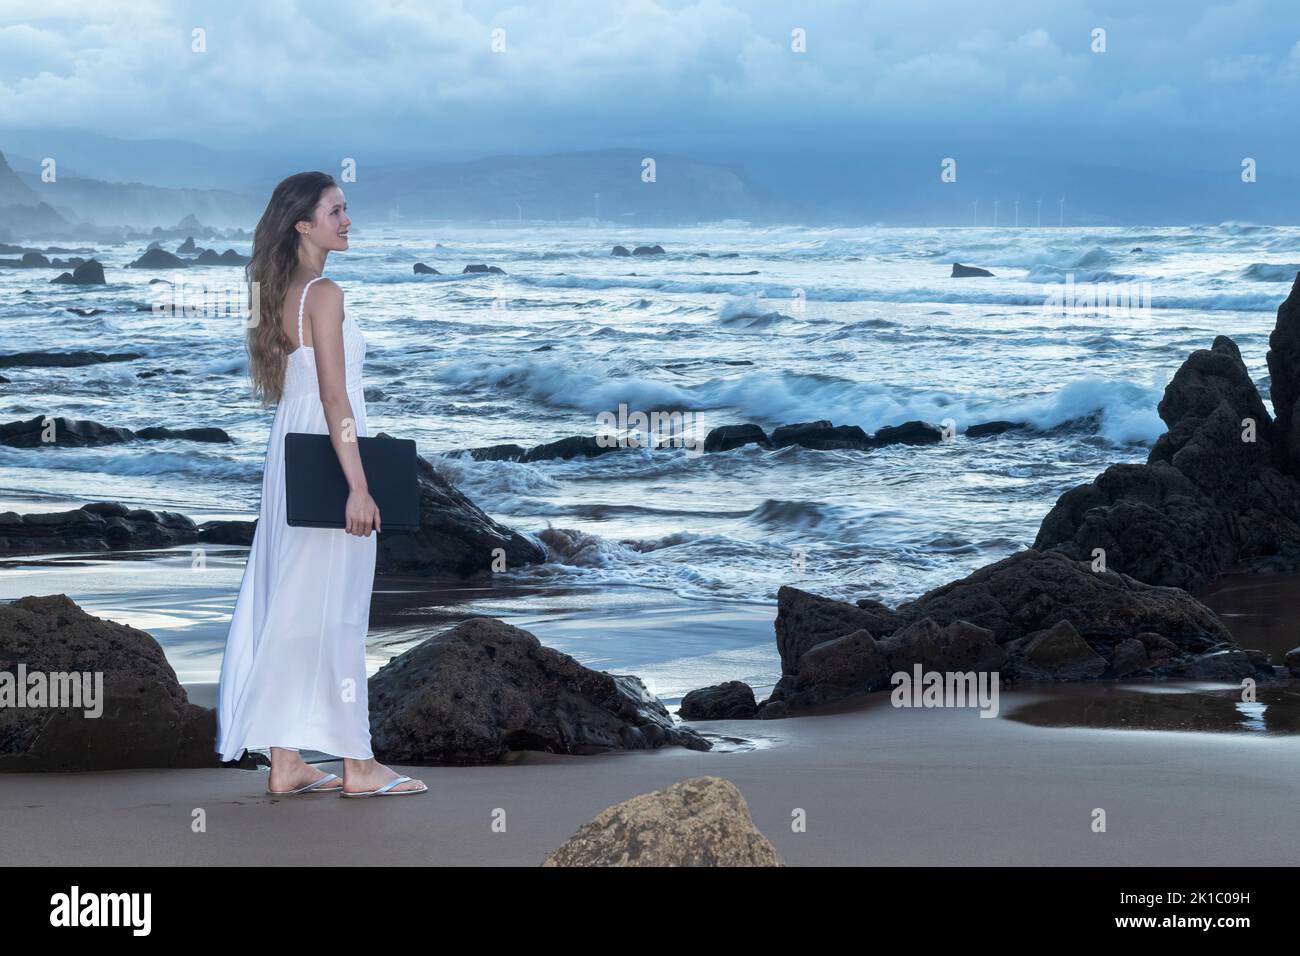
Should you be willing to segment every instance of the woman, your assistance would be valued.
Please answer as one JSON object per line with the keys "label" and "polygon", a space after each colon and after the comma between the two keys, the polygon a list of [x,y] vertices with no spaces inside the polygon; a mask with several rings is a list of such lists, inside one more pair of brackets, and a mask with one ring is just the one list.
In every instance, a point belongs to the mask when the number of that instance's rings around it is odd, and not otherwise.
{"label": "woman", "polygon": [[[267,449],[259,517],[231,623],[220,675],[217,749],[224,760],[236,759],[246,748],[271,748],[269,792],[274,795],[333,792],[349,797],[426,793],[423,782],[397,774],[375,760],[370,744],[365,645],[381,516],[368,490],[356,438],[368,434],[361,376],[366,342],[352,317],[345,317],[342,289],[321,275],[329,252],[347,250],[349,224],[344,196],[331,177],[318,171],[292,175],[278,184],[256,228],[247,277],[261,310],[246,334],[253,389],[265,405],[277,403]],[[329,435],[350,488],[343,530],[287,526],[285,522],[284,435],[290,431]],[[301,747],[343,757],[343,781],[302,761]]]}

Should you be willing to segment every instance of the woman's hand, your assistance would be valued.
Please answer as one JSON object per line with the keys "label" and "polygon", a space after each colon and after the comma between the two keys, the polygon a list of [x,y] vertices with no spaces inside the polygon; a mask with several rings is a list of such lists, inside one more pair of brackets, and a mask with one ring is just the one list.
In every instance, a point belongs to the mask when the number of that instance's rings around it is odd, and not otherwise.
{"label": "woman's hand", "polygon": [[357,489],[350,492],[345,509],[345,530],[350,534],[369,537],[371,530],[381,531],[379,508],[367,491]]}

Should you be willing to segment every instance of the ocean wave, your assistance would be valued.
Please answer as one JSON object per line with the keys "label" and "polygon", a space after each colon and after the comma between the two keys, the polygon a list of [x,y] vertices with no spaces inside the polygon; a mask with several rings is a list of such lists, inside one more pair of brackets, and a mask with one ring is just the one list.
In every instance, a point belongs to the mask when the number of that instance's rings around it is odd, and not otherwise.
{"label": "ocean wave", "polygon": [[17,449],[0,446],[0,467],[131,476],[179,475],[204,479],[258,481],[262,475],[261,463],[241,462],[195,452],[146,451],[133,447],[116,446],[119,450],[61,448],[35,449]]}
{"label": "ocean wave", "polygon": [[1253,281],[1276,282],[1290,282],[1296,279],[1300,269],[1300,265],[1290,264],[1264,263],[1251,263],[1241,274],[1241,278]]}

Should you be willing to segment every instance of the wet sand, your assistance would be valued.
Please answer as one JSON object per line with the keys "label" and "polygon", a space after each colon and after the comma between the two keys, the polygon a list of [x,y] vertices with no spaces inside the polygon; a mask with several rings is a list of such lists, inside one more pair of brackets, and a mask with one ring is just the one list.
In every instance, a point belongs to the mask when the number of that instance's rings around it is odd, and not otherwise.
{"label": "wet sand", "polygon": [[[878,694],[868,705],[789,720],[697,722],[700,731],[746,738],[755,748],[703,754],[679,748],[589,757],[526,754],[496,767],[400,767],[428,782],[430,794],[356,802],[328,795],[278,799],[264,795],[265,772],[229,770],[126,771],[95,774],[6,775],[0,779],[0,845],[6,865],[180,864],[184,865],[359,864],[536,865],[602,808],[693,775],[718,774],[738,785],[758,826],[790,865],[1297,865],[1300,861],[1294,821],[1300,790],[1300,749],[1294,737],[1041,728],[1001,717],[987,720],[972,710],[900,710]],[[1042,695],[1004,692],[1003,713]],[[807,833],[794,833],[789,822],[797,807],[807,812]],[[191,833],[191,814],[200,807],[206,814],[206,833]],[[1107,832],[1091,831],[1094,807],[1107,811]],[[491,831],[496,808],[506,811],[507,832]]]}
{"label": "wet sand", "polygon": [[[535,865],[605,806],[702,773],[724,776],[741,788],[758,826],[792,865],[1297,865],[1294,811],[1300,798],[1299,681],[1267,688],[1248,706],[1231,687],[1172,683],[1056,685],[1002,691],[1000,717],[987,720],[974,711],[893,709],[887,694],[788,720],[695,722],[719,744],[710,754],[676,748],[590,757],[522,753],[495,767],[400,767],[429,783],[431,794],[353,802],[333,796],[268,798],[265,771],[175,770],[0,775],[0,859],[7,864],[442,864]],[[639,674],[668,703],[719,674],[756,683],[777,670],[770,606],[704,605],[660,592],[594,593],[381,580],[377,583],[370,651],[373,668],[417,641],[474,613],[503,617],[596,668]],[[213,706],[217,666],[243,549],[209,552],[207,569],[193,570],[184,549],[152,554],[8,560],[0,597],[67,591],[89,611],[146,628],[159,637],[195,703]],[[1246,645],[1286,651],[1298,579],[1229,579],[1207,597]],[[791,816],[798,807],[807,813],[808,833],[791,832]],[[1094,807],[1107,811],[1107,832],[1091,831]],[[192,813],[206,812],[207,833],[191,833]],[[490,829],[496,808],[507,813],[507,833]]]}

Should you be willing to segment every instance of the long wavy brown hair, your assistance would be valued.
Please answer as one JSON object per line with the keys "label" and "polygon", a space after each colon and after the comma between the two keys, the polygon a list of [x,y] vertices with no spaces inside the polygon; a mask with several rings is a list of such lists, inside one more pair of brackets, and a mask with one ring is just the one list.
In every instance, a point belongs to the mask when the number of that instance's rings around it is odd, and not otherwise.
{"label": "long wavy brown hair", "polygon": [[265,406],[278,402],[282,394],[288,354],[296,347],[282,329],[283,300],[298,260],[300,236],[294,225],[301,221],[313,221],[316,207],[324,190],[336,185],[332,176],[322,172],[302,172],[287,177],[277,185],[255,229],[251,258],[245,269],[251,303],[253,295],[258,295],[259,318],[257,322],[249,325],[246,341],[253,392]]}

